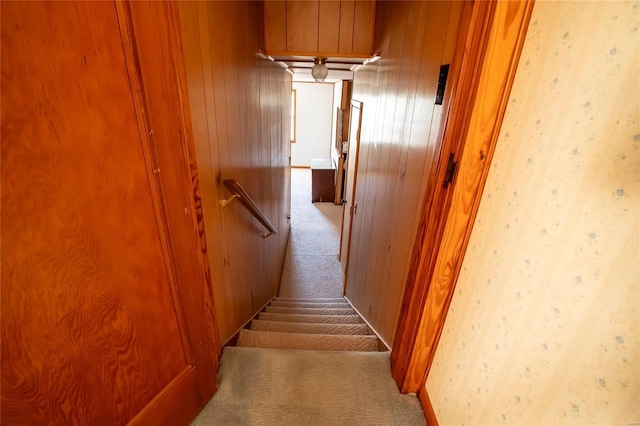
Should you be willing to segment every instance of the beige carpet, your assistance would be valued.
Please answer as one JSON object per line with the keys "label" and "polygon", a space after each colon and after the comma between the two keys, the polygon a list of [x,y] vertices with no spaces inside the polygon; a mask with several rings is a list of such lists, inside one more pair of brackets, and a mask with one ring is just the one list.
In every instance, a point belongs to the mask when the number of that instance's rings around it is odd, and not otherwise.
{"label": "beige carpet", "polygon": [[311,203],[311,173],[309,169],[292,169],[291,232],[286,254],[280,288],[279,296],[285,298],[340,298],[343,294],[343,280],[341,267],[338,259],[343,206],[337,206],[332,203]]}
{"label": "beige carpet", "polygon": [[194,421],[192,425],[240,425],[281,426],[384,425],[425,425],[425,419],[416,396],[400,394],[390,374],[389,352],[331,352],[228,347],[224,350],[218,375],[219,387],[216,395]]}
{"label": "beige carpet", "polygon": [[[257,319],[252,321],[249,329],[241,329],[236,346],[287,349],[299,349],[337,351],[379,351],[380,346],[378,339],[357,313],[344,298],[336,299],[329,303],[325,300],[317,302],[307,300],[295,302],[291,299],[282,300],[277,298],[259,314]],[[347,306],[337,307],[326,307],[327,304],[337,305],[342,304]],[[280,304],[286,302],[286,307]]]}
{"label": "beige carpet", "polygon": [[388,351],[379,352],[381,347],[378,338],[342,295],[343,283],[338,254],[342,208],[329,203],[310,203],[310,171],[294,169],[292,173],[292,232],[287,251],[279,295],[251,323],[249,328],[240,331],[236,346],[224,349],[218,376],[219,390],[194,421],[193,425],[413,425],[425,425],[424,415],[416,397],[399,393],[391,376]]}

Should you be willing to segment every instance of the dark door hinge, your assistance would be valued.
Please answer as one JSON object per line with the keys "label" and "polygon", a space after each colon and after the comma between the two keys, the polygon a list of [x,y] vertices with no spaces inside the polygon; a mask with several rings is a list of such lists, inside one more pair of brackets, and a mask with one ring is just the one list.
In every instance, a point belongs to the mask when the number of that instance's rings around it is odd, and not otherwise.
{"label": "dark door hinge", "polygon": [[458,163],[454,161],[454,154],[450,153],[449,157],[444,181],[443,183],[443,187],[447,188],[449,184],[452,184],[455,176],[455,171],[456,173]]}

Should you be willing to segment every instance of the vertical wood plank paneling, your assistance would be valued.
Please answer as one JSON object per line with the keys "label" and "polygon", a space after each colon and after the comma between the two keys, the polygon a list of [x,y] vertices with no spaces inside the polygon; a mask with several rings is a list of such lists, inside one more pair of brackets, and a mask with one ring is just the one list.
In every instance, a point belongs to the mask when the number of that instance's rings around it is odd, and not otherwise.
{"label": "vertical wood plank paneling", "polygon": [[372,46],[374,26],[375,3],[370,0],[356,0],[355,7],[353,30],[353,36],[352,53],[361,55],[364,57],[368,57],[372,52]]}
{"label": "vertical wood plank paneling", "polygon": [[[416,327],[411,333],[406,332],[412,327],[404,327],[404,332],[399,332],[397,355],[394,359],[392,372],[403,392],[418,391],[424,384],[442,328],[460,266],[459,260],[464,250],[479,201],[479,193],[486,176],[519,56],[532,7],[532,2],[499,3],[496,7],[495,16],[481,5],[474,15],[487,17],[471,22],[480,34],[469,37],[465,43],[475,44],[479,42],[482,47],[466,48],[471,66],[463,68],[459,88],[471,83],[471,88],[459,94],[474,93],[451,114],[454,119],[445,136],[445,142],[452,141],[459,146],[451,148],[457,156],[461,156],[458,180],[452,191],[439,190],[435,198],[443,200],[438,203],[445,212],[443,220],[437,219],[429,224],[438,228],[442,240],[416,243],[416,249],[423,251],[418,262],[411,267],[419,269],[415,280],[429,292],[418,297],[419,292],[414,292],[414,299],[423,299],[422,305],[413,311],[405,309],[402,316],[406,323]],[[426,204],[423,208],[424,223],[431,214],[442,215]],[[446,164],[442,161],[437,173],[441,178]],[[491,60],[483,60],[485,52]],[[476,99],[474,86],[478,88]],[[480,71],[480,82],[476,79]]]}
{"label": "vertical wood plank paneling", "polygon": [[447,28],[460,20],[460,8],[452,7],[452,2],[378,2],[376,11],[378,37],[375,50],[381,52],[382,59],[356,72],[353,99],[362,100],[364,111],[357,194],[358,212],[353,224],[352,247],[346,286],[346,295],[380,334],[388,344],[392,344],[409,264],[408,260],[418,223],[417,209],[426,191],[426,184],[439,149],[439,132],[442,115],[434,105],[436,86],[447,43],[455,45],[456,31],[447,32]]}
{"label": "vertical wood plank paneling", "polygon": [[306,1],[294,0],[290,0],[286,2],[287,10],[287,51],[292,52],[318,52],[318,18],[319,0],[310,0]]}
{"label": "vertical wood plank paneling", "polygon": [[272,51],[283,52],[287,50],[287,8],[286,1],[272,0],[264,1],[265,27],[265,43],[267,51]]}
{"label": "vertical wood plank paneling", "polygon": [[[390,173],[395,172],[395,179],[390,179],[388,192],[396,194],[394,201],[399,208],[393,210],[387,222],[393,224],[385,238],[389,253],[385,253],[381,260],[384,264],[383,275],[383,286],[386,290],[385,299],[389,301],[390,307],[383,310],[380,322],[386,335],[392,335],[395,331],[399,309],[404,291],[404,282],[399,288],[389,281],[406,275],[409,255],[417,226],[417,211],[421,195],[426,191],[426,177],[433,164],[434,154],[438,152],[439,140],[437,136],[442,116],[438,113],[443,108],[433,103],[440,65],[443,61],[442,54],[448,23],[447,17],[451,18],[451,2],[431,2],[422,5],[421,14],[408,20],[414,28],[411,35],[423,41],[407,46],[404,50],[413,49],[407,55],[416,55],[415,46],[421,46],[419,59],[414,61],[406,58],[411,66],[405,78],[413,83],[406,90],[415,90],[410,96],[399,94],[406,106],[404,113],[404,125],[411,129],[396,136],[402,140],[402,156],[398,165]],[[412,186],[407,185],[406,176],[413,180]],[[411,75],[415,79],[416,73],[424,77],[411,80]],[[425,117],[425,119],[414,121],[414,117]],[[455,15],[452,19],[457,20],[460,15]],[[418,22],[418,16],[425,17]],[[415,28],[419,24],[417,34]],[[427,50],[423,46],[430,46]]]}
{"label": "vertical wood plank paneling", "polygon": [[317,55],[329,57],[368,57],[371,53],[374,34],[375,0],[290,0],[288,1],[264,1],[264,28],[267,53],[277,55]]}
{"label": "vertical wood plank paneling", "polygon": [[328,1],[320,1],[319,6],[319,20],[318,43],[318,52],[338,52],[339,48],[340,20],[339,21],[340,11],[340,0],[330,0]]}
{"label": "vertical wood plank paneling", "polygon": [[[209,170],[201,182],[208,245],[216,247],[209,252],[213,278],[213,295],[219,318],[221,339],[226,342],[255,313],[277,293],[289,226],[287,218],[290,208],[288,118],[289,111],[290,77],[279,66],[256,55],[259,40],[256,23],[262,18],[261,5],[251,2],[207,2],[194,5],[180,3],[184,48],[197,159]],[[222,209],[218,201],[231,195],[220,183],[227,178],[238,179],[280,232],[276,235],[263,240],[264,229],[239,202]],[[192,22],[200,22],[197,31],[192,28]]]}
{"label": "vertical wood plank paneling", "polygon": [[[195,141],[216,137],[217,131],[210,50],[210,37],[201,37],[201,27],[203,34],[209,34],[208,15],[204,12],[205,4],[200,2],[180,2],[180,12],[186,73],[190,76],[188,83],[188,90],[192,116],[192,127]],[[222,197],[218,192],[216,177],[220,167],[217,151],[212,152],[212,148],[206,144],[195,144],[201,188],[212,188],[213,196],[202,196],[203,209],[207,214],[204,219],[207,238],[207,249],[211,263],[213,292],[218,293],[219,286],[229,280],[225,275],[228,270],[223,263],[227,255],[226,245],[222,244],[226,237],[225,228],[220,225],[220,213],[216,206],[216,201]],[[229,305],[217,298],[213,300],[219,317],[218,324],[221,335],[229,335],[232,331],[230,321]],[[216,234],[210,230],[220,230]]]}
{"label": "vertical wood plank paneling", "polygon": [[338,52],[344,54],[350,54],[353,50],[353,36],[355,16],[355,0],[341,0],[340,14],[339,19],[340,24],[339,29],[340,32],[339,37],[339,48]]}
{"label": "vertical wood plank paneling", "polygon": [[[450,103],[450,98],[446,97],[443,106],[433,104],[433,100],[437,86],[436,76],[439,72],[439,64],[451,64],[453,60],[451,50],[456,44],[462,6],[463,2],[429,2],[427,12],[427,30],[424,34],[422,45],[426,45],[440,34],[446,34],[442,51],[435,51],[423,55],[419,65],[419,72],[431,75],[430,79],[421,79],[416,87],[417,93],[413,114],[419,116],[429,116],[429,120],[422,123],[415,123],[410,136],[408,152],[414,153],[408,156],[402,173],[419,174],[422,178],[419,193],[428,197],[433,190],[433,185],[440,185],[433,180],[435,173],[434,163],[442,151],[442,143],[443,118]],[[410,264],[411,250],[415,242],[419,222],[420,206],[423,201],[420,197],[415,197],[413,190],[404,186],[398,189],[401,193],[399,203],[400,211],[412,211],[411,221],[398,224],[393,247],[398,247],[391,258],[390,276],[406,275]],[[393,314],[393,326],[392,330],[396,330],[399,312],[405,286],[397,299],[393,299],[398,309]],[[409,245],[396,246],[395,242],[410,241]],[[448,88],[452,87],[453,73],[451,71]],[[449,15],[448,21],[442,17]],[[415,155],[418,151],[422,155]]]}
{"label": "vertical wood plank paneling", "polygon": [[395,194],[386,187],[394,184],[401,146],[401,134],[404,124],[404,107],[406,103],[406,89],[401,88],[408,83],[406,72],[411,62],[402,56],[408,51],[404,48],[405,41],[410,45],[416,42],[415,35],[408,27],[412,19],[407,19],[405,4],[400,4],[386,15],[387,24],[398,30],[397,36],[390,39],[387,51],[390,58],[397,58],[397,62],[393,65],[393,71],[388,74],[386,85],[383,90],[383,107],[379,112],[380,127],[377,133],[379,139],[374,140],[372,155],[366,165],[366,184],[362,193],[356,197],[358,203],[362,198],[365,202],[360,208],[363,215],[356,223],[361,222],[364,226],[360,229],[355,226],[356,236],[359,240],[355,248],[368,247],[363,256],[371,262],[359,262],[354,282],[369,282],[373,277],[375,284],[375,291],[362,285],[361,292],[361,303],[368,307],[370,316],[368,320],[373,324],[379,325],[376,329],[379,333],[383,333],[384,327],[381,318],[385,309],[376,299],[381,296],[380,291],[384,291],[385,287],[380,278],[384,276],[385,260],[390,255],[390,247],[386,238],[393,232],[389,226],[385,226],[393,209],[384,208],[394,203]]}

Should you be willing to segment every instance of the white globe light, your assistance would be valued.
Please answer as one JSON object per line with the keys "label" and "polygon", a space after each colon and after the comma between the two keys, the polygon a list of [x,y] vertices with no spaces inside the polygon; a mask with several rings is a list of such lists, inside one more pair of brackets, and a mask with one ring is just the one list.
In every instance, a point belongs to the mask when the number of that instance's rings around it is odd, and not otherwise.
{"label": "white globe light", "polygon": [[328,69],[325,64],[326,62],[326,58],[314,58],[314,65],[311,71],[312,76],[315,80],[320,82],[324,81],[328,74]]}

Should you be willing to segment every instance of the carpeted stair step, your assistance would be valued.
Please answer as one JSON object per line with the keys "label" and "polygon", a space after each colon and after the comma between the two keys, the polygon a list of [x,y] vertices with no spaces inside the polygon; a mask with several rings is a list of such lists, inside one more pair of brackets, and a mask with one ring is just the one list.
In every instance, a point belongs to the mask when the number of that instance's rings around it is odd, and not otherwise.
{"label": "carpeted stair step", "polygon": [[296,314],[324,315],[357,315],[356,311],[351,308],[318,308],[296,307],[267,306],[265,310],[267,312],[273,313]]}
{"label": "carpeted stair step", "polygon": [[289,333],[251,330],[247,329],[240,330],[237,346],[244,347],[255,347],[264,348],[287,349],[323,350],[330,351],[379,351],[378,342],[376,336],[350,335],[334,335]]}
{"label": "carpeted stair step", "polygon": [[389,352],[306,351],[281,349],[269,349],[226,346],[223,351],[220,366],[218,391],[192,424],[196,425],[311,426],[342,425],[383,425],[426,426],[425,417],[418,399],[415,395],[401,394],[391,375]]}
{"label": "carpeted stair step", "polygon": [[350,324],[357,324],[364,323],[364,320],[358,315],[321,315],[299,314],[287,314],[279,313],[261,312],[257,319],[265,320],[291,322],[314,323]]}
{"label": "carpeted stair step", "polygon": [[347,301],[344,297],[336,298],[286,298],[278,297],[274,299],[274,301],[291,302],[324,303],[343,303]]}
{"label": "carpeted stair step", "polygon": [[340,335],[371,335],[373,334],[366,324],[337,324],[315,323],[302,323],[275,321],[256,320],[252,320],[250,330],[263,331],[268,331],[294,333],[317,334]]}
{"label": "carpeted stair step", "polygon": [[322,308],[351,308],[351,305],[347,302],[314,302],[290,302],[274,300],[268,306],[291,307],[299,307]]}

